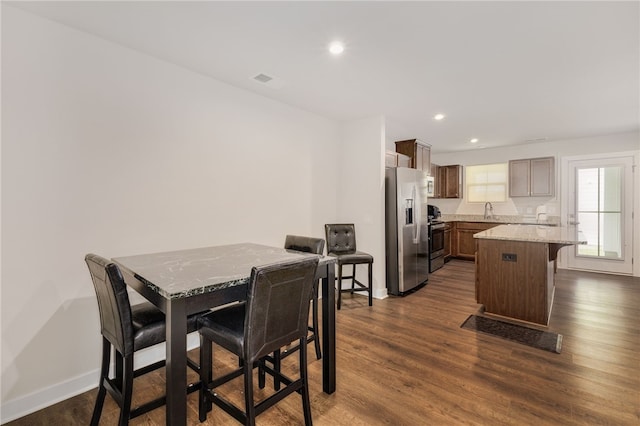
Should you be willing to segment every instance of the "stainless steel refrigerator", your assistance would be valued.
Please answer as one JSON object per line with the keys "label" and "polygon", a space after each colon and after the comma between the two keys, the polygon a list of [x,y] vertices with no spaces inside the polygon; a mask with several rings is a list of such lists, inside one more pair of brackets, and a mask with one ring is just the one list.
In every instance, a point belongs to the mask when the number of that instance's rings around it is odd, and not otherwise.
{"label": "stainless steel refrigerator", "polygon": [[427,282],[429,269],[427,196],[430,179],[425,172],[410,168],[386,168],[385,181],[386,264],[386,281],[388,292],[393,295],[403,295],[421,285]]}

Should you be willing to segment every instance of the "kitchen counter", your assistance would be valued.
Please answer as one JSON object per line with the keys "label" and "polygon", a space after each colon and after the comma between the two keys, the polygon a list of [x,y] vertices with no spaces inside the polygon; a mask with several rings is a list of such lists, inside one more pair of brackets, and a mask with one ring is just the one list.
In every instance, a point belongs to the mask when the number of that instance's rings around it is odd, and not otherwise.
{"label": "kitchen counter", "polygon": [[575,227],[566,227],[533,225],[509,225],[500,225],[484,231],[474,234],[474,238],[481,239],[504,240],[516,241],[549,243],[565,245],[586,244],[586,240],[582,240],[575,237],[576,230]]}
{"label": "kitchen counter", "polygon": [[486,218],[482,215],[454,214],[443,214],[440,219],[446,222],[472,222],[489,223],[512,224],[558,226],[560,221],[558,216],[547,216],[547,220],[541,220],[537,221],[535,217],[519,215],[502,215]]}
{"label": "kitchen counter", "polygon": [[501,225],[474,234],[476,245],[476,301],[483,305],[486,313],[546,326],[550,318],[555,287],[555,262],[559,249],[567,245],[586,244],[582,239],[575,237],[575,228],[522,225]]}

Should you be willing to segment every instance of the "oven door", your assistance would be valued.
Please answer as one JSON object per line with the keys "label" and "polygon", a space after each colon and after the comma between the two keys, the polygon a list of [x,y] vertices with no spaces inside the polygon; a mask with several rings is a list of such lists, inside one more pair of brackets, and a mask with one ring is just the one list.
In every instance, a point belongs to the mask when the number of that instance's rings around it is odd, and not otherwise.
{"label": "oven door", "polygon": [[443,255],[444,253],[444,223],[438,223],[430,225],[430,236],[429,240],[430,248],[430,259],[434,259]]}

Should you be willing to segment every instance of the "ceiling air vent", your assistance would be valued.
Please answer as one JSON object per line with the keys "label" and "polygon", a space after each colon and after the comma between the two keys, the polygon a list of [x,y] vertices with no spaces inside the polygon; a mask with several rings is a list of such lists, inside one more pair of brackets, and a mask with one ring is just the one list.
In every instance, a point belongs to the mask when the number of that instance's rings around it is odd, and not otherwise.
{"label": "ceiling air vent", "polygon": [[273,79],[273,78],[267,75],[261,73],[252,78],[255,80],[262,83],[267,83]]}
{"label": "ceiling air vent", "polygon": [[273,89],[280,89],[284,86],[284,82],[276,76],[264,74],[265,73],[261,73],[249,78],[255,81],[260,83],[260,84]]}

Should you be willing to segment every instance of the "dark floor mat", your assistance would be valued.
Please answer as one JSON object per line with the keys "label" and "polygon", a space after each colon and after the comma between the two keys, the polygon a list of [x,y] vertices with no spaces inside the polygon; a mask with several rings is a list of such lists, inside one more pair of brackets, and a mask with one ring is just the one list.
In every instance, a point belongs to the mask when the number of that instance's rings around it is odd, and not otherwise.
{"label": "dark floor mat", "polygon": [[560,354],[563,335],[535,329],[520,325],[513,324],[485,317],[470,315],[460,327],[463,328],[480,332],[530,346],[536,348]]}

